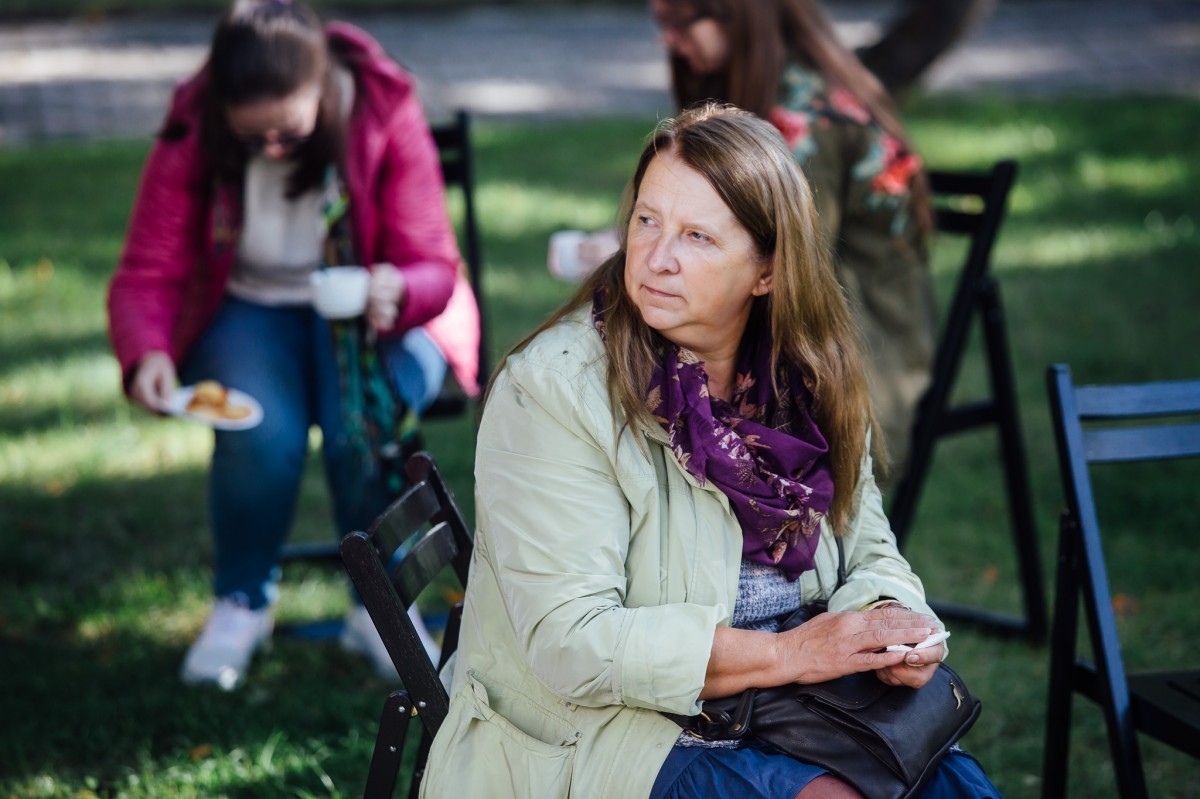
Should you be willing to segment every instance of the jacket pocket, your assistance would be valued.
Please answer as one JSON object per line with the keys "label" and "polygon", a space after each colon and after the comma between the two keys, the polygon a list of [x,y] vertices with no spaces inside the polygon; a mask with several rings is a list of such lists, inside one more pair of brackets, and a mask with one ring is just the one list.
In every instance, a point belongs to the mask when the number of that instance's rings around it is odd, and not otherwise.
{"label": "jacket pocket", "polygon": [[491,708],[485,687],[471,676],[451,702],[450,711],[431,747],[430,764],[421,788],[421,796],[430,799],[484,796],[495,799],[564,798],[569,794],[575,750],[573,742],[547,743],[527,734]]}

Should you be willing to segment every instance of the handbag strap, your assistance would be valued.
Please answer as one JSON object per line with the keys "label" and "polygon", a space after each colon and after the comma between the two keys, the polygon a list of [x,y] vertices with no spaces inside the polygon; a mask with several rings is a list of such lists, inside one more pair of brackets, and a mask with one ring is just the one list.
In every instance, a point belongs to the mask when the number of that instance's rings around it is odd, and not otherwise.
{"label": "handbag strap", "polygon": [[843,539],[839,536],[835,535],[835,542],[838,553],[837,582],[834,590],[836,591],[845,585],[846,581],[846,568],[844,546]]}

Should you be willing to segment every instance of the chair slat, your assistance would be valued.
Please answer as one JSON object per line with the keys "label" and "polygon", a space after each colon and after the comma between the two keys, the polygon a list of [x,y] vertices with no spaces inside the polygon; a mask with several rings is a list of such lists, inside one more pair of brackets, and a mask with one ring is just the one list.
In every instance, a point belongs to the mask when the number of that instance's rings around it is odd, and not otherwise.
{"label": "chair slat", "polygon": [[369,533],[382,555],[389,560],[394,552],[440,509],[438,497],[430,485],[423,481],[412,486],[398,499],[391,504],[375,521]]}
{"label": "chair slat", "polygon": [[939,233],[950,233],[962,235],[972,235],[977,231],[980,225],[981,218],[979,214],[944,208],[937,208],[935,214]]}
{"label": "chair slat", "polygon": [[935,194],[946,195],[967,195],[986,196],[993,187],[995,182],[994,172],[983,172],[930,170],[928,174],[931,189]]}
{"label": "chair slat", "polygon": [[1171,415],[1200,414],[1200,381],[1164,381],[1149,383],[1075,387],[1075,397],[1077,412],[1083,420]]}
{"label": "chair slat", "polygon": [[457,557],[460,551],[454,537],[447,532],[445,522],[434,526],[413,546],[391,573],[391,577],[402,602],[406,605],[411,605],[426,586],[430,584],[437,575]]}
{"label": "chair slat", "polygon": [[1106,463],[1169,459],[1200,456],[1200,424],[1162,425],[1152,427],[1113,428],[1098,430],[1085,430],[1084,435],[1086,460],[1093,463]]}

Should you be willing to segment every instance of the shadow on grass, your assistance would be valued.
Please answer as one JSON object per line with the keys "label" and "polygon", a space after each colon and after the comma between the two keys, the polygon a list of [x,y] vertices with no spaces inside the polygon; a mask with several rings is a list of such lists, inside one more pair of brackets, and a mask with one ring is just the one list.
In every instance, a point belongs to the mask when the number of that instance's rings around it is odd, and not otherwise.
{"label": "shadow on grass", "polygon": [[[0,638],[0,667],[6,674],[21,673],[26,677],[4,702],[6,720],[0,735],[0,758],[10,776],[48,774],[59,780],[93,783],[98,796],[114,795],[145,769],[156,771],[161,784],[170,784],[169,769],[198,770],[195,787],[204,795],[267,797],[312,793],[330,795],[328,780],[338,787],[337,795],[354,795],[362,790],[382,700],[394,686],[375,678],[365,663],[331,645],[277,639],[270,651],[255,657],[251,683],[234,694],[214,688],[183,686],[177,676],[184,645],[169,645],[119,631],[89,636],[63,629]],[[272,754],[282,739],[289,741],[289,756],[275,761]],[[211,759],[214,772],[203,776],[203,761]]]}

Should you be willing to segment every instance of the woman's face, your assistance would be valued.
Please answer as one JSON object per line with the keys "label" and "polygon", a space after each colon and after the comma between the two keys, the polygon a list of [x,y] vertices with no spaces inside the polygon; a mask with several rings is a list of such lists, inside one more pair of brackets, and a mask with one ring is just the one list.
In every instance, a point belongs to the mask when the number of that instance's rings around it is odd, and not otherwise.
{"label": "woman's face", "polygon": [[735,353],[749,318],[753,297],[766,294],[770,287],[770,264],[759,259],[750,235],[703,176],[680,160],[672,151],[662,151],[652,159],[644,175],[629,225],[624,288],[648,325],[663,334],[667,339],[696,353],[702,360]]}
{"label": "woman's face", "polygon": [[229,107],[226,112],[227,121],[232,135],[253,153],[261,152],[264,156],[272,160],[282,160],[291,156],[297,147],[304,143],[314,132],[319,111],[320,89],[316,86],[307,86],[282,99],[271,99]]}
{"label": "woman's face", "polygon": [[661,32],[660,37],[663,44],[672,54],[684,59],[692,71],[699,75],[710,75],[725,69],[729,59],[729,40],[719,22],[711,17],[700,15],[688,6],[659,0],[652,0],[651,5],[652,14]]}

